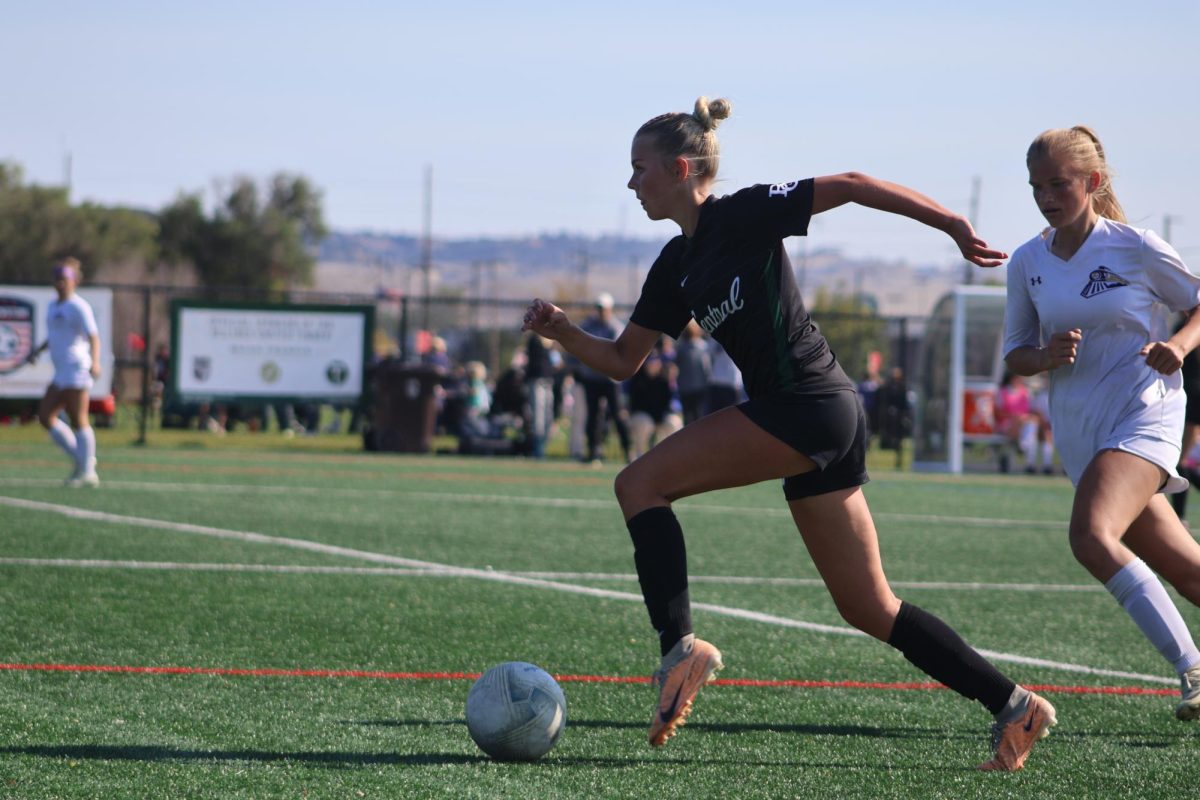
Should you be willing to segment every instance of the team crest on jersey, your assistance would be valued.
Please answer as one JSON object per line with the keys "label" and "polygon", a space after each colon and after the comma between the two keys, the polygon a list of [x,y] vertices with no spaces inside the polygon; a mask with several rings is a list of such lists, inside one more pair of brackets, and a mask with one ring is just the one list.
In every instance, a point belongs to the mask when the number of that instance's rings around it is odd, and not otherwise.
{"label": "team crest on jersey", "polygon": [[1129,285],[1129,281],[1108,269],[1107,267],[1102,266],[1090,272],[1088,283],[1081,292],[1082,297],[1089,298],[1104,292]]}
{"label": "team crest on jersey", "polygon": [[0,296],[0,375],[10,373],[22,366],[33,350],[35,337],[35,309],[34,305],[22,299],[8,296]]}

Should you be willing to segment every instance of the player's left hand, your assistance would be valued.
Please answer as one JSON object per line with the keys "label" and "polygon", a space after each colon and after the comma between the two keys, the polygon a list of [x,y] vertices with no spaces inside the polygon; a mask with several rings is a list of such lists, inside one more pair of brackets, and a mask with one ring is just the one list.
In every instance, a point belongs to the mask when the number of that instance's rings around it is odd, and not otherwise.
{"label": "player's left hand", "polygon": [[1169,375],[1174,373],[1180,369],[1186,354],[1181,346],[1171,341],[1149,343],[1139,351],[1139,355],[1145,356],[1147,365],[1161,374]]}
{"label": "player's left hand", "polygon": [[980,267],[995,267],[1001,265],[1008,256],[1005,252],[989,248],[986,242],[977,236],[968,220],[963,217],[958,217],[952,223],[950,228],[947,232],[954,240],[966,260]]}
{"label": "player's left hand", "polygon": [[544,338],[558,340],[563,333],[571,328],[571,323],[564,311],[556,305],[538,298],[531,303],[525,312],[521,331],[533,331]]}
{"label": "player's left hand", "polygon": [[94,362],[90,369],[90,373],[93,379],[98,379],[102,372],[102,366]]}

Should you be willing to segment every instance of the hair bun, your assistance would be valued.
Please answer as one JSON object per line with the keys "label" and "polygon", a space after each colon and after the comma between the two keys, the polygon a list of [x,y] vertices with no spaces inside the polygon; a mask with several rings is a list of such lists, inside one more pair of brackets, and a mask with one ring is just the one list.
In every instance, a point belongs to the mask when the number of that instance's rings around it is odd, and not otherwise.
{"label": "hair bun", "polygon": [[706,132],[714,130],[721,121],[729,117],[731,113],[731,103],[723,98],[710,101],[706,96],[701,96],[696,101],[693,116],[701,125]]}

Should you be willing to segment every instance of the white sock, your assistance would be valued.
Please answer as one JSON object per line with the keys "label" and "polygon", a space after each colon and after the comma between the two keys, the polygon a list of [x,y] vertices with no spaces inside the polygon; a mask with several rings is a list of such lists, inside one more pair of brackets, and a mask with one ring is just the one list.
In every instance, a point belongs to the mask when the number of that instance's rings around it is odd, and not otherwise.
{"label": "white sock", "polygon": [[1041,449],[1042,465],[1045,467],[1049,467],[1053,466],[1054,448],[1053,444],[1049,442],[1042,442]]}
{"label": "white sock", "polygon": [[1200,654],[1182,617],[1158,578],[1142,560],[1136,559],[1124,567],[1104,585],[1123,607],[1146,637],[1175,668],[1179,675],[1200,662]]}
{"label": "white sock", "polygon": [[94,430],[89,426],[80,429],[76,432],[77,446],[74,454],[78,471],[80,475],[95,473],[96,458],[95,453],[96,448]]}
{"label": "white sock", "polygon": [[74,460],[76,458],[77,442],[75,434],[70,427],[59,418],[54,418],[48,431],[52,441]]}

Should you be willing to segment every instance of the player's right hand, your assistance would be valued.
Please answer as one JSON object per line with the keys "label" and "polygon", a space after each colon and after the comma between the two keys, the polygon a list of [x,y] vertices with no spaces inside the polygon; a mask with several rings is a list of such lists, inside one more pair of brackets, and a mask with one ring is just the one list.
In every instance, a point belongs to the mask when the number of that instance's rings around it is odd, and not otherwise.
{"label": "player's right hand", "polygon": [[1048,343],[1044,350],[1045,357],[1048,362],[1047,370],[1051,370],[1066,365],[1075,363],[1077,354],[1078,344],[1082,339],[1082,331],[1078,328],[1052,334]]}

